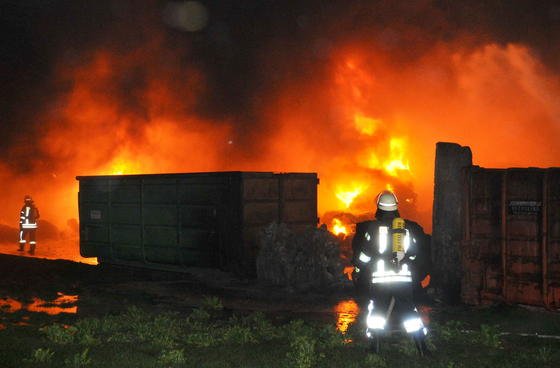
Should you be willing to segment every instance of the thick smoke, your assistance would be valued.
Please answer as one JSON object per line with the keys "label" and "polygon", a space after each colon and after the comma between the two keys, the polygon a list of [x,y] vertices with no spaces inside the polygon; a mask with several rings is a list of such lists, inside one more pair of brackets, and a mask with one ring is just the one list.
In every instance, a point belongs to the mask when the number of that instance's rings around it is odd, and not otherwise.
{"label": "thick smoke", "polygon": [[[558,166],[559,151],[552,144],[558,136],[559,52],[555,46],[560,40],[560,8],[551,2],[515,1],[279,1],[102,1],[13,1],[3,3],[1,68],[0,129],[2,136],[0,173],[3,189],[0,223],[15,225],[22,195],[32,193],[44,217],[64,230],[69,219],[76,218],[76,175],[142,172],[176,172],[234,170],[318,171],[320,176],[320,211],[339,210],[334,193],[340,185],[357,181],[369,183],[369,188],[348,210],[363,212],[371,208],[375,193],[390,182],[401,195],[406,210],[429,229],[435,141],[449,140],[472,146],[476,163],[487,166]],[[373,157],[388,156],[391,136],[403,138],[411,170],[395,179],[372,164]],[[354,127],[356,114],[380,122],[370,134],[358,133]]]}

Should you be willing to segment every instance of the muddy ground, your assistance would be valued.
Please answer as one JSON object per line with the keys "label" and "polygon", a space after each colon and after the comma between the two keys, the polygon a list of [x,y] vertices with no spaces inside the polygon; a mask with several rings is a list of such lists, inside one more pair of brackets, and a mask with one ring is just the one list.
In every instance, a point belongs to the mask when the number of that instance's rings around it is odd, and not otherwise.
{"label": "muddy ground", "polygon": [[78,317],[98,316],[120,312],[133,305],[156,311],[168,311],[187,312],[200,305],[209,296],[217,296],[226,309],[237,311],[260,311],[289,319],[294,318],[332,320],[335,324],[340,322],[341,314],[346,314],[347,319],[358,313],[352,298],[353,291],[350,284],[325,293],[311,292],[300,293],[268,285],[260,285],[254,280],[239,279],[227,273],[212,269],[192,268],[183,273],[156,271],[86,264],[65,260],[55,260],[0,254],[0,304],[4,304],[0,310],[2,314],[28,308],[28,312],[76,313]]}

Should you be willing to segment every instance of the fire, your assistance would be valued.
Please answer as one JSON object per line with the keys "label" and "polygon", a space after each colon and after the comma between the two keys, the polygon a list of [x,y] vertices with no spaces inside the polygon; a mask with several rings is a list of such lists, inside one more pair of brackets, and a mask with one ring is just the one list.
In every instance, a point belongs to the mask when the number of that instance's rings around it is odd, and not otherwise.
{"label": "fire", "polygon": [[364,190],[364,186],[359,185],[359,186],[354,187],[354,189],[346,191],[340,191],[336,192],[336,197],[344,204],[345,208],[349,208],[356,197],[360,195]]}
{"label": "fire", "polygon": [[378,128],[382,123],[381,119],[376,119],[358,114],[354,116],[355,126],[356,130],[362,134],[369,136],[373,136]]}
{"label": "fire", "polygon": [[343,274],[346,275],[347,279],[351,281],[352,281],[352,274],[354,270],[354,266],[346,266],[343,271]]}
{"label": "fire", "polygon": [[[78,219],[76,175],[85,175],[242,170],[248,171],[317,172],[321,182],[318,188],[318,215],[342,209],[357,215],[373,211],[375,195],[390,184],[407,210],[403,215],[418,221],[430,232],[435,142],[448,141],[469,145],[476,155],[477,165],[489,167],[528,166],[559,166],[560,146],[556,144],[560,82],[555,71],[548,69],[533,49],[523,43],[489,42],[487,37],[467,42],[460,37],[433,43],[427,41],[407,44],[417,33],[399,32],[408,25],[384,23],[382,33],[373,22],[359,21],[350,33],[342,32],[358,13],[341,13],[324,27],[313,26],[313,17],[302,16],[301,29],[322,31],[319,38],[312,34],[286,43],[280,34],[267,42],[248,38],[268,49],[246,51],[219,45],[244,38],[242,33],[216,38],[202,56],[198,53],[205,37],[222,32],[214,28],[195,36],[169,32],[157,15],[143,18],[140,11],[129,14],[132,18],[107,32],[84,33],[101,37],[68,48],[62,41],[47,44],[66,46],[64,51],[49,49],[43,54],[55,57],[47,63],[49,71],[34,94],[22,89],[21,96],[49,96],[10,106],[14,111],[28,109],[35,113],[13,114],[14,123],[0,163],[0,181],[4,183],[0,224],[14,227],[24,191],[33,195],[43,218],[65,232],[68,221]],[[240,63],[237,54],[260,57]],[[301,40],[321,40],[310,47],[297,43]],[[236,70],[257,65],[259,70]],[[162,14],[149,6],[149,14]],[[299,58],[284,51],[301,52]],[[419,50],[402,47],[419,44]],[[222,48],[226,57],[217,57]],[[40,132],[29,138],[27,132]]]}
{"label": "fire", "polygon": [[116,162],[118,163],[114,163],[111,168],[110,171],[112,175],[122,175],[128,173],[129,173],[128,167],[130,166],[123,162]]}
{"label": "fire", "polygon": [[139,161],[132,158],[129,153],[123,153],[109,163],[106,168],[100,170],[98,174],[122,175],[131,174],[138,174],[143,173],[145,168],[143,164]]}
{"label": "fire", "polygon": [[394,177],[398,176],[401,171],[410,171],[410,166],[408,160],[405,159],[405,141],[401,138],[390,138],[390,157],[384,164],[384,169],[389,175]]}
{"label": "fire", "polygon": [[347,229],[338,218],[333,218],[332,225],[332,232],[336,235],[342,234],[345,236],[349,235],[348,234],[348,230]]}
{"label": "fire", "polygon": [[[397,177],[404,171],[410,171],[410,165],[408,159],[406,158],[407,154],[405,138],[399,137],[389,137],[389,150],[384,152],[378,153],[379,149],[373,151],[369,150],[366,162],[367,168],[384,170],[389,175],[393,177]],[[378,127],[383,122],[380,120],[358,115],[355,117],[356,129],[362,134],[372,136]]]}
{"label": "fire", "polygon": [[336,197],[342,202],[343,202],[346,208],[349,208],[354,199],[361,193],[361,189],[356,189],[356,190],[345,192],[340,192],[336,193]]}

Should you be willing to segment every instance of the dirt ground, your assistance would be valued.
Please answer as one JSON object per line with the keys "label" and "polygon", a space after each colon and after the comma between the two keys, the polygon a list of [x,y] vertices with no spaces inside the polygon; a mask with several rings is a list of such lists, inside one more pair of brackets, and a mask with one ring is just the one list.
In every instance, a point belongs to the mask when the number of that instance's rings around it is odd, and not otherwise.
{"label": "dirt ground", "polygon": [[13,312],[19,309],[26,309],[30,312],[60,313],[76,313],[78,317],[97,316],[121,312],[133,305],[156,311],[168,311],[187,312],[200,305],[209,295],[218,297],[226,309],[237,311],[260,311],[289,319],[294,318],[330,320],[337,324],[346,323],[358,313],[352,298],[352,289],[343,287],[328,293],[296,293],[269,286],[260,285],[254,280],[242,280],[220,270],[192,268],[183,273],[156,271],[94,265],[64,260],[55,260],[0,253],[0,313]]}
{"label": "dirt ground", "polygon": [[79,239],[51,240],[51,239],[43,241],[39,239],[34,256],[28,253],[28,247],[27,245],[24,252],[18,251],[17,237],[13,242],[0,242],[0,254],[8,254],[26,257],[42,258],[54,260],[60,259],[67,260],[71,260],[77,262],[89,264],[97,264],[97,258],[85,258],[80,255],[79,250]]}

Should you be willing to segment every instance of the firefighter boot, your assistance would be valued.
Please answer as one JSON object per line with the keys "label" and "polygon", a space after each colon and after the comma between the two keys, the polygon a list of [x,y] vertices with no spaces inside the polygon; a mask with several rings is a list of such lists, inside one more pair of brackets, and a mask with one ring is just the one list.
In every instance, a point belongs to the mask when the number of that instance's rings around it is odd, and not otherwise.
{"label": "firefighter boot", "polygon": [[33,255],[35,251],[36,244],[30,244],[30,248],[28,252],[29,254]]}
{"label": "firefighter boot", "polygon": [[25,243],[19,243],[18,251],[24,251],[24,249]]}
{"label": "firefighter boot", "polygon": [[377,354],[379,354],[380,350],[380,342],[379,333],[375,332],[371,332],[369,328],[366,333],[366,334],[368,338],[368,351]]}
{"label": "firefighter boot", "polygon": [[430,355],[430,352],[427,347],[425,340],[426,338],[424,333],[421,329],[413,334],[413,339],[418,352],[420,356],[425,356]]}

